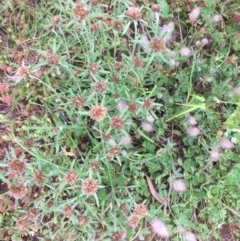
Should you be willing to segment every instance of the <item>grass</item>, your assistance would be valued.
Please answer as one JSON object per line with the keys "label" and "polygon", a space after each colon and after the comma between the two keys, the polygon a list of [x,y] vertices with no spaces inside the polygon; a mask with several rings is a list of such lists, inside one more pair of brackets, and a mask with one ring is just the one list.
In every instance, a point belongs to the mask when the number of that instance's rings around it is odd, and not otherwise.
{"label": "grass", "polygon": [[5,1],[1,9],[0,39],[1,43],[0,70],[1,146],[0,183],[1,187],[0,202],[0,240],[165,240],[240,240],[239,221],[240,211],[238,178],[240,173],[239,158],[240,149],[239,108],[240,99],[239,62],[239,7],[236,1],[155,1],[95,1],[47,1]]}

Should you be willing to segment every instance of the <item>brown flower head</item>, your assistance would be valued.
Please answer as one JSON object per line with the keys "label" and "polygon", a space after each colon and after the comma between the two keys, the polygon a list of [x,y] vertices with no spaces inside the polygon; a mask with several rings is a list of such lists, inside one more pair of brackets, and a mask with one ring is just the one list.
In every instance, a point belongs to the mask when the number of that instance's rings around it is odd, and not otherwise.
{"label": "brown flower head", "polygon": [[128,110],[133,113],[136,113],[138,109],[138,105],[134,102],[130,102],[128,105]]}
{"label": "brown flower head", "polygon": [[105,92],[108,88],[107,84],[106,84],[103,82],[97,82],[95,85],[96,92],[101,93]]}
{"label": "brown flower head", "polygon": [[122,62],[118,62],[118,64],[117,62],[114,68],[117,72],[118,71],[122,69],[123,67],[123,66]]}
{"label": "brown flower head", "polygon": [[36,184],[38,185],[42,184],[45,178],[45,177],[41,171],[37,170],[35,173],[35,175],[34,179]]}
{"label": "brown flower head", "polygon": [[144,62],[139,59],[140,58],[134,57],[134,67],[137,68],[143,68],[144,66]]}
{"label": "brown flower head", "polygon": [[60,64],[59,63],[59,59],[57,55],[50,49],[47,49],[46,53],[47,51],[47,57],[49,64],[56,65]]}
{"label": "brown flower head", "polygon": [[99,163],[96,161],[95,161],[90,164],[90,165],[93,172],[98,172],[99,170]]}
{"label": "brown flower head", "polygon": [[75,5],[73,10],[74,14],[74,17],[78,20],[82,20],[86,18],[87,16],[88,18],[89,13],[86,7],[81,3]]}
{"label": "brown flower head", "polygon": [[10,197],[12,197],[16,199],[20,199],[24,197],[25,197],[25,194],[26,196],[28,190],[26,186],[23,182],[17,182],[19,183],[14,183],[12,184],[8,187],[9,191],[8,193]]}
{"label": "brown flower head", "polygon": [[107,114],[107,108],[100,105],[95,105],[97,106],[92,107],[89,114],[91,118],[92,119],[96,121],[103,121]]}
{"label": "brown flower head", "polygon": [[82,226],[86,226],[89,222],[88,217],[87,216],[83,216],[79,218],[79,225]]}
{"label": "brown flower head", "polygon": [[152,109],[154,106],[154,101],[151,99],[149,98],[145,100],[143,106],[145,109]]}
{"label": "brown flower head", "polygon": [[65,176],[65,181],[70,185],[72,185],[76,183],[78,179],[78,177],[77,173],[76,173],[73,171],[68,171]]}
{"label": "brown flower head", "polygon": [[137,216],[133,216],[129,219],[128,224],[129,227],[134,229],[135,228],[136,228],[139,222],[139,218]]}
{"label": "brown flower head", "polygon": [[83,193],[87,195],[93,195],[97,193],[98,187],[97,183],[94,179],[90,178],[89,178],[85,180],[84,180],[82,184],[82,188],[81,188]]}
{"label": "brown flower head", "polygon": [[14,174],[23,174],[25,172],[26,168],[26,163],[22,161],[16,160],[12,161],[11,161],[8,166],[8,169],[9,173]]}
{"label": "brown flower head", "polygon": [[135,209],[134,210],[134,215],[140,218],[143,218],[147,216],[148,212],[148,210],[146,206],[142,204],[140,205],[136,205]]}
{"label": "brown flower head", "polygon": [[32,220],[30,220],[25,217],[23,217],[21,216],[16,222],[16,226],[18,230],[21,234],[25,234],[26,230],[33,228],[33,223],[30,221]]}
{"label": "brown flower head", "polygon": [[73,100],[74,105],[78,108],[82,108],[83,107],[85,102],[84,97],[83,97],[77,96],[79,97],[74,97]]}
{"label": "brown flower head", "polygon": [[89,72],[90,72],[94,74],[98,73],[99,69],[99,68],[96,64],[92,63],[93,64],[90,64],[88,68]]}
{"label": "brown flower head", "polygon": [[73,215],[73,210],[71,206],[66,207],[63,211],[63,216],[67,218],[71,218]]}
{"label": "brown flower head", "polygon": [[159,38],[156,38],[152,40],[151,43],[152,48],[154,52],[164,52],[164,51],[166,47],[166,45],[163,39]]}
{"label": "brown flower head", "polygon": [[123,23],[120,21],[114,21],[113,26],[114,29],[118,31],[122,30],[123,26]]}
{"label": "brown flower head", "polygon": [[132,6],[134,7],[130,7],[126,13],[126,14],[129,18],[131,20],[138,20],[140,19],[142,15],[140,9],[137,9],[139,8]]}
{"label": "brown flower head", "polygon": [[159,7],[161,6],[157,4],[153,4],[151,8],[152,11],[155,12],[160,12],[161,7]]}
{"label": "brown flower head", "polygon": [[124,125],[122,118],[118,116],[116,116],[112,118],[111,123],[111,125],[110,123],[112,129],[120,130],[123,129]]}

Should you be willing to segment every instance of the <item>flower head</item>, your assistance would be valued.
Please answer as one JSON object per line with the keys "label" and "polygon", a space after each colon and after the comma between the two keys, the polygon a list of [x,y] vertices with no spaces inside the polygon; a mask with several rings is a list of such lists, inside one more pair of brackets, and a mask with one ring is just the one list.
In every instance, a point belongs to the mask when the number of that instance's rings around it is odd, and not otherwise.
{"label": "flower head", "polygon": [[26,168],[26,163],[22,161],[16,160],[12,161],[11,161],[8,166],[8,171],[13,174],[23,174],[25,172]]}
{"label": "flower head", "polygon": [[100,81],[96,83],[95,86],[96,92],[101,93],[105,92],[108,88],[107,84],[103,83],[105,82],[100,82]]}
{"label": "flower head", "polygon": [[137,9],[139,8],[132,6],[134,7],[130,7],[126,13],[126,14],[129,18],[131,20],[138,20],[140,19],[142,15],[140,9]]}
{"label": "flower head", "polygon": [[164,52],[166,47],[165,41],[161,38],[156,38],[152,40],[151,43],[152,48],[154,52]]}
{"label": "flower head", "polygon": [[148,210],[146,206],[142,204],[140,205],[136,205],[134,211],[134,215],[140,218],[143,218],[147,216],[148,212]]}
{"label": "flower head", "polygon": [[145,109],[152,109],[154,106],[154,101],[151,99],[149,98],[145,100],[143,106]]}
{"label": "flower head", "polygon": [[107,108],[100,105],[95,105],[97,106],[92,107],[89,114],[90,114],[90,116],[93,120],[98,121],[103,121],[107,114]]}
{"label": "flower head", "polygon": [[161,238],[165,238],[165,239],[169,238],[170,234],[170,233],[165,223],[164,223],[159,219],[158,218],[154,219],[151,223],[151,226],[153,233],[158,235]]}
{"label": "flower head", "polygon": [[26,196],[28,190],[26,186],[23,182],[17,182],[19,183],[14,183],[12,184],[8,187],[9,191],[9,196],[10,196],[16,199],[20,199],[24,197],[25,197],[25,194]]}
{"label": "flower head", "polygon": [[98,187],[97,183],[94,179],[90,178],[87,179],[83,181],[81,189],[84,194],[89,195],[93,195],[97,193]]}
{"label": "flower head", "polygon": [[124,123],[121,117],[117,116],[116,116],[112,118],[111,123],[111,128],[117,130],[122,130],[124,126]]}
{"label": "flower head", "polygon": [[121,137],[121,143],[124,145],[128,146],[132,144],[132,139],[129,135],[125,136],[125,135]]}
{"label": "flower head", "polygon": [[70,185],[72,185],[76,183],[78,179],[78,177],[77,173],[76,173],[73,171],[68,171],[65,176],[65,181]]}
{"label": "flower head", "polygon": [[81,3],[75,5],[73,11],[74,13],[74,17],[78,20],[82,20],[86,18],[89,14],[89,13],[86,7]]}
{"label": "flower head", "polygon": [[187,121],[190,126],[194,126],[198,124],[194,116],[189,116]]}
{"label": "flower head", "polygon": [[65,216],[67,218],[71,218],[73,215],[73,210],[71,206],[67,206],[63,211],[63,216]]}

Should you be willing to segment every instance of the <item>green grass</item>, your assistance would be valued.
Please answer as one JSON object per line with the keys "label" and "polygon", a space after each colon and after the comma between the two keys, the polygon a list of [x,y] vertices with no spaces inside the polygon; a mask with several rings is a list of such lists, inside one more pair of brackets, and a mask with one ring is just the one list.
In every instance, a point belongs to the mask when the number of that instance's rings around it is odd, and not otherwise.
{"label": "green grass", "polygon": [[[194,233],[199,240],[221,240],[220,230],[225,225],[231,225],[233,240],[240,240],[239,221],[240,211],[238,178],[240,173],[239,93],[233,93],[234,88],[240,86],[239,73],[239,23],[236,19],[239,12],[237,1],[167,1],[159,0],[160,10],[153,17],[152,1],[137,1],[134,6],[130,1],[96,1],[83,1],[89,14],[85,19],[77,20],[74,16],[74,1],[24,1],[11,1],[2,4],[0,30],[1,44],[0,69],[1,81],[0,96],[1,112],[0,117],[2,133],[0,141],[1,148],[0,183],[2,190],[0,196],[0,240],[152,240],[160,240],[151,228],[153,219],[159,218],[168,228],[171,240],[197,240],[187,238],[188,232]],[[174,27],[161,37],[166,43],[165,50],[157,52],[152,49],[151,39],[158,38],[163,26],[174,21]],[[93,121],[91,111],[96,104],[107,108],[106,116],[100,121]],[[93,195],[86,195],[82,187],[88,178],[96,180],[98,191]],[[24,183],[27,189],[18,200],[11,192],[11,184]],[[190,23],[188,14],[193,8],[201,6],[201,13],[196,24]],[[141,9],[141,18],[131,21],[127,12],[131,5]],[[173,184],[175,179],[181,179],[188,187],[179,194]],[[12,165],[17,160],[26,164],[26,169],[20,173],[13,170]],[[66,175],[70,170],[77,174],[77,180],[71,184],[67,184]],[[149,211],[142,217],[136,214],[141,203]],[[225,148],[221,142],[222,138],[228,139],[233,148]],[[215,148],[220,155],[219,159],[214,161],[210,155]],[[191,114],[197,123],[193,129],[187,120]],[[180,55],[183,46],[190,49],[190,56]],[[116,129],[112,123],[117,115],[122,121]],[[196,42],[206,38],[209,42],[204,46],[196,46]],[[220,13],[223,19],[217,23],[212,20],[214,15]],[[107,88],[103,91],[95,86],[99,83]],[[85,101],[80,108],[76,99]],[[144,36],[148,38],[149,43],[142,41]],[[5,100],[11,96],[12,103]],[[164,199],[162,204],[156,197]],[[20,67],[26,68],[25,75]],[[154,106],[147,106],[153,100]],[[92,166],[98,164],[97,171]],[[147,183],[147,175],[152,185]],[[132,225],[134,217],[137,225]],[[130,109],[134,104],[136,111]]]}

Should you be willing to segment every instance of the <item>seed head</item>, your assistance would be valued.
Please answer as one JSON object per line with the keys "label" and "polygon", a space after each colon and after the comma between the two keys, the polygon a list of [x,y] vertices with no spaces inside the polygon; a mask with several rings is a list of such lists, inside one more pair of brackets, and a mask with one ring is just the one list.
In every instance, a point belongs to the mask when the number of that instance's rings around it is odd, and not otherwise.
{"label": "seed head", "polygon": [[198,124],[194,116],[189,116],[187,121],[190,126],[194,126]]}
{"label": "seed head", "polygon": [[128,146],[132,144],[132,138],[128,135],[126,136],[122,136],[121,139],[121,143],[124,145]]}
{"label": "seed head", "polygon": [[149,132],[149,133],[154,131],[152,124],[147,122],[143,122],[142,125],[141,124],[143,130],[147,132]]}
{"label": "seed head", "polygon": [[226,138],[222,138],[219,143],[220,147],[223,149],[233,149],[235,147],[234,143],[229,140]]}
{"label": "seed head", "polygon": [[137,227],[139,222],[139,218],[138,217],[133,215],[133,216],[129,219],[128,224],[129,227],[134,229],[135,228]]}
{"label": "seed head", "polygon": [[180,51],[180,55],[185,57],[189,57],[191,55],[191,51],[190,48],[186,47],[183,47]]}
{"label": "seed head", "polygon": [[45,178],[42,172],[38,170],[35,172],[35,176],[34,179],[36,184],[38,185],[42,184]]}
{"label": "seed head", "polygon": [[156,234],[161,238],[168,239],[170,235],[169,231],[165,223],[163,223],[160,219],[156,218],[157,219],[154,219],[151,223],[152,230],[154,234]]}
{"label": "seed head", "polygon": [[127,103],[125,101],[119,100],[117,103],[117,109],[120,111],[124,110],[127,106]]}
{"label": "seed head", "polygon": [[193,9],[189,14],[189,18],[190,22],[195,23],[196,23],[197,20],[200,14],[201,10],[201,8],[199,7],[197,7]]}
{"label": "seed head", "polygon": [[140,58],[134,57],[134,67],[137,68],[143,68],[144,66],[144,62],[139,59]]}
{"label": "seed head", "polygon": [[105,118],[107,114],[107,108],[100,105],[95,105],[97,106],[92,107],[92,109],[91,109],[89,114],[92,119],[96,121],[103,121]]}
{"label": "seed head", "polygon": [[82,184],[82,188],[81,188],[83,193],[87,195],[93,195],[97,193],[98,187],[97,183],[94,179],[90,178],[89,178],[85,180],[84,180]]}
{"label": "seed head", "polygon": [[186,241],[197,241],[197,238],[195,234],[189,231],[188,231],[184,233]]}
{"label": "seed head", "polygon": [[192,137],[196,137],[200,135],[201,133],[200,129],[194,126],[190,126],[192,127],[189,127],[187,131],[188,135],[190,135]]}
{"label": "seed head", "polygon": [[216,23],[218,23],[222,21],[222,15],[218,14],[214,15],[212,20]]}
{"label": "seed head", "polygon": [[213,161],[218,161],[219,160],[221,155],[220,151],[216,148],[213,148],[210,152],[210,157],[212,160]]}
{"label": "seed head", "polygon": [[185,182],[181,179],[174,179],[172,184],[173,190],[177,192],[178,193],[182,193],[186,191],[187,190],[187,186]]}

